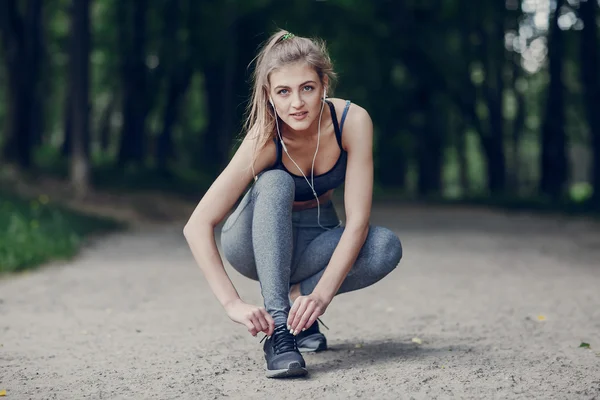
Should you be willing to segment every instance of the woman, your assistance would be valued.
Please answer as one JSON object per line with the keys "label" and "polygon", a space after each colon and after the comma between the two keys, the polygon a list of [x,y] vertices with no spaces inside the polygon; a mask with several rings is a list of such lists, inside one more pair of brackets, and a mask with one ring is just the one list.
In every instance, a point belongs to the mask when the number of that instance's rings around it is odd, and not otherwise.
{"label": "woman", "polygon": [[[301,351],[322,351],[328,346],[315,320],[323,314],[335,295],[369,286],[386,276],[400,261],[402,250],[398,237],[386,228],[369,226],[373,179],[372,140],[373,132],[371,119],[364,109],[347,101],[326,97],[335,73],[323,44],[281,30],[272,36],[257,57],[254,75],[254,85],[246,128],[247,134],[230,162],[203,197],[184,228],[184,235],[211,288],[231,319],[246,326],[252,336],[263,331],[268,337],[263,345],[269,378],[304,375],[307,371]],[[253,184],[221,229],[221,242],[224,258],[242,275],[259,282],[265,307],[251,305],[242,301],[225,271],[215,242],[214,230],[254,179]],[[344,183],[346,222],[342,227],[331,199],[334,189]]]}

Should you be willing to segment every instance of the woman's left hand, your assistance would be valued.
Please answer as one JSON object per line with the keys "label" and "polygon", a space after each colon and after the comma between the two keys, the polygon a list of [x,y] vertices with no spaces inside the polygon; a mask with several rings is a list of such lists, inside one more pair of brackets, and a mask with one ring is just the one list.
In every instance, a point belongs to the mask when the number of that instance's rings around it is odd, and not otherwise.
{"label": "woman's left hand", "polygon": [[308,328],[316,321],[319,316],[323,315],[331,300],[324,299],[313,293],[306,296],[300,296],[295,300],[288,317],[288,326],[293,335],[296,335],[303,330]]}

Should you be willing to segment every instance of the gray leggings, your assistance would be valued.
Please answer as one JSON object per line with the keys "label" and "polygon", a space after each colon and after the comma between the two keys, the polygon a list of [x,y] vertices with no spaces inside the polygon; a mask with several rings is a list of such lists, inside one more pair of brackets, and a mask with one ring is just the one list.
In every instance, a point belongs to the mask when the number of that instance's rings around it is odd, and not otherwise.
{"label": "gray leggings", "polygon": [[[251,279],[259,281],[265,308],[274,319],[276,325],[285,324],[290,307],[289,290],[291,285],[299,283],[301,295],[308,295],[313,291],[329,262],[344,230],[341,226],[333,204],[329,202],[321,206],[320,224],[332,230],[323,230],[317,223],[317,208],[298,211],[292,211],[294,195],[294,182],[289,174],[280,170],[270,170],[260,174],[259,178],[245,195],[236,209],[225,222],[221,232],[221,244],[225,259],[241,274]],[[402,256],[402,247],[399,239],[393,232],[383,227],[371,226],[365,242],[358,255],[357,259],[342,284],[337,294],[360,289],[371,285],[383,278],[397,266]]]}

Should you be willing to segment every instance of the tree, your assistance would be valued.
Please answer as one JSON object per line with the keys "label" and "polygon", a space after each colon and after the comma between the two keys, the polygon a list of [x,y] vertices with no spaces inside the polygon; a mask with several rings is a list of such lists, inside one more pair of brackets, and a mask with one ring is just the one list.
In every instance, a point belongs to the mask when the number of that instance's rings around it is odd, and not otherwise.
{"label": "tree", "polygon": [[117,7],[120,53],[121,61],[122,109],[123,121],[118,159],[119,166],[136,165],[144,164],[144,145],[146,138],[146,118],[148,113],[149,95],[155,94],[147,88],[148,76],[148,71],[146,64],[148,0],[134,0],[131,2],[119,1]]}
{"label": "tree", "polygon": [[600,104],[600,56],[597,20],[599,7],[597,1],[592,0],[588,0],[580,4],[580,15],[585,27],[581,32],[580,63],[584,103],[592,144],[593,161],[592,172],[593,202],[600,205],[600,114],[597,109]]}
{"label": "tree", "polygon": [[8,81],[8,115],[6,144],[3,150],[5,160],[12,162],[25,169],[31,167],[32,161],[33,127],[42,127],[40,107],[36,107],[36,98],[39,94],[40,75],[39,70],[42,52],[41,43],[42,0],[27,0],[24,16],[22,14],[17,0],[2,0],[0,4],[0,31],[2,35]]}
{"label": "tree", "polygon": [[89,163],[87,146],[89,145],[89,87],[90,19],[90,0],[73,0],[71,13],[71,66],[72,70],[71,77],[71,89],[72,101],[68,102],[71,108],[70,119],[72,125],[71,134],[71,159],[70,178],[77,197],[82,197],[87,193],[89,184]]}
{"label": "tree", "polygon": [[563,195],[568,177],[566,146],[565,119],[565,93],[563,79],[565,44],[564,32],[558,26],[558,20],[561,14],[561,9],[564,4],[564,0],[557,0],[555,12],[551,16],[548,40],[549,85],[546,96],[546,104],[545,115],[541,135],[541,176],[540,189],[543,194],[557,200]]}

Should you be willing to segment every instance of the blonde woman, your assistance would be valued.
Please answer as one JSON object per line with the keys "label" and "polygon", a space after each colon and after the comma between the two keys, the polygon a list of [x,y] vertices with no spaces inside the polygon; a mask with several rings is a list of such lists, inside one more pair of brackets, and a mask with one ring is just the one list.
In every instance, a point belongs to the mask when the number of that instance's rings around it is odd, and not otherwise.
{"label": "blonde woman", "polygon": [[[330,59],[323,44],[315,40],[296,36],[285,30],[273,34],[257,56],[245,137],[232,159],[201,200],[184,228],[184,235],[212,290],[231,320],[244,325],[253,336],[262,331],[268,337],[263,346],[268,377],[284,377],[304,375],[308,372],[301,352],[326,350],[327,342],[316,322],[336,295],[367,287],[382,279],[398,265],[402,255],[402,246],[397,236],[390,230],[369,224],[373,184],[372,123],[368,112],[356,104],[327,96],[335,76]],[[225,271],[215,240],[214,229],[228,214],[251,182],[250,187],[222,227],[221,242],[224,258],[241,274],[260,283],[264,307],[248,304],[241,299]],[[344,183],[345,225],[341,224],[331,198],[333,191]]]}

